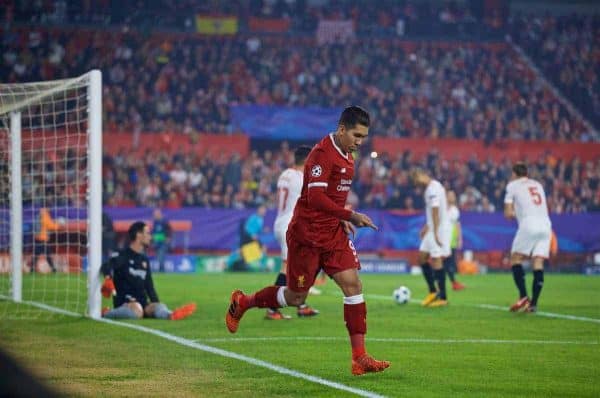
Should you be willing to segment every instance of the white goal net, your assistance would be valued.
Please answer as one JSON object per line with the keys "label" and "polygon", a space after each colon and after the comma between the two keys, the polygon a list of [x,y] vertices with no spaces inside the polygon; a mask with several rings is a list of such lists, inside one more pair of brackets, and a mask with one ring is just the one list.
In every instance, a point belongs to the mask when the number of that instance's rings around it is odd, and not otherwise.
{"label": "white goal net", "polygon": [[0,84],[0,323],[2,318],[31,318],[43,315],[65,311],[99,317],[100,305],[98,272],[101,260],[101,158],[102,154],[101,125],[101,75],[99,71],[92,71],[78,78],[34,83]]}

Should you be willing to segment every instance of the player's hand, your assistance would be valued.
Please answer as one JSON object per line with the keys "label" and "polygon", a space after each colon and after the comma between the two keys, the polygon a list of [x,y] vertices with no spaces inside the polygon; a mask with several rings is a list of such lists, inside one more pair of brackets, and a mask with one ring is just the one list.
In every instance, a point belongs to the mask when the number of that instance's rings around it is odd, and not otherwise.
{"label": "player's hand", "polygon": [[422,240],[428,231],[428,226],[426,223],[421,229],[419,234],[420,238]]}
{"label": "player's hand", "polygon": [[353,211],[350,218],[350,223],[357,227],[369,227],[375,230],[378,230],[378,228],[369,217],[365,214]]}
{"label": "player's hand", "polygon": [[116,291],[114,283],[111,277],[110,276],[106,276],[102,285],[101,290],[102,296],[106,298],[116,295]]}
{"label": "player's hand", "polygon": [[354,239],[354,237],[356,230],[355,226],[351,223],[348,221],[342,220],[341,222],[345,233],[348,235],[351,235]]}

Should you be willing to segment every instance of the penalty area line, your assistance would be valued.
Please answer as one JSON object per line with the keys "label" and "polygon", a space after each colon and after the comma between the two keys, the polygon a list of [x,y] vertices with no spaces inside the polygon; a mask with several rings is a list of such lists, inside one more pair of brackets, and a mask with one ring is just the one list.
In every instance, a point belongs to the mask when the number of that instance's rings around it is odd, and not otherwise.
{"label": "penalty area line", "polygon": [[[351,393],[362,397],[373,398],[384,398],[386,397],[371,391],[356,388],[340,383],[332,381],[290,369],[265,361],[233,352],[203,344],[159,330],[140,325],[112,320],[104,318],[96,319],[87,318],[95,321],[132,329],[157,336],[172,342],[185,346],[209,353],[238,360],[254,366],[261,367],[285,375],[290,376],[307,381],[331,388]],[[30,301],[20,303],[26,304],[52,312],[74,317],[79,317],[83,319],[84,315],[39,303]]]}

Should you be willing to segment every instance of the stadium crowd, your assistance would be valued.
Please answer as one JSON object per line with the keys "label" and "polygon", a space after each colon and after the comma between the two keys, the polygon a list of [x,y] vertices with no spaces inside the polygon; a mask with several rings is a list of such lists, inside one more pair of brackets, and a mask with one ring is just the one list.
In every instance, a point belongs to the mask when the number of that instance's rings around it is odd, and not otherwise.
{"label": "stadium crowd", "polygon": [[551,16],[537,17],[532,16],[515,18],[511,25],[511,34],[517,43],[524,48],[541,68],[584,114],[590,117],[596,127],[600,129],[600,15],[574,15],[555,17]]}
{"label": "stadium crowd", "polygon": [[[223,208],[247,208],[265,204],[274,208],[277,177],[292,161],[292,152],[285,141],[279,151],[265,151],[261,156],[254,150],[245,160],[235,155],[230,158],[223,156],[214,159],[193,154],[176,153],[172,156],[147,152],[144,156],[132,157],[125,150],[113,156],[105,155],[103,176],[105,204],[115,206],[163,206],[173,208],[192,206]],[[353,190],[348,200],[353,206],[363,208],[384,208],[414,211],[423,209],[423,191],[409,183],[409,171],[412,166],[422,166],[428,169],[449,188],[455,190],[461,209],[480,212],[502,211],[506,183],[510,179],[511,165],[509,161],[497,163],[474,158],[467,162],[461,162],[444,157],[432,150],[425,159],[416,159],[409,150],[395,157],[384,154],[377,158],[363,157],[357,160]],[[530,163],[531,176],[540,180],[545,187],[551,213],[577,213],[600,210],[600,161],[583,163],[577,159],[567,162],[547,156]]]}
{"label": "stadium crowd", "polygon": [[511,48],[504,44],[409,42],[394,40],[367,39],[344,45],[315,46],[312,39],[293,39],[278,37],[243,37],[203,39],[187,37],[144,36],[134,33],[119,33],[104,31],[76,31],[12,30],[3,35],[0,51],[3,55],[0,72],[8,82],[56,79],[81,74],[95,67],[104,71],[105,129],[149,132],[164,131],[228,133],[240,129],[231,122],[230,106],[240,104],[341,107],[351,103],[360,103],[371,111],[374,121],[373,134],[391,136],[434,137],[453,137],[491,141],[496,139],[578,141],[590,141],[591,134],[574,114],[569,112]]}
{"label": "stadium crowd", "polygon": [[452,1],[435,2],[407,0],[380,0],[376,2],[367,2],[360,0],[240,0],[218,1],[178,0],[155,0],[151,2],[98,0],[77,1],[51,0],[37,2],[12,0],[4,0],[5,12],[4,19],[21,23],[64,24],[82,24],[106,27],[133,27],[141,29],[157,29],[173,31],[192,31],[196,29],[194,17],[198,15],[233,16],[237,18],[237,31],[244,33],[252,30],[249,18],[276,19],[286,20],[289,24],[286,30],[294,34],[310,34],[315,31],[320,20],[345,20],[360,21],[356,28],[359,34],[386,36],[408,35],[427,36],[439,34],[459,36],[489,34],[499,31],[504,21],[502,13],[494,18],[483,18],[481,7],[473,9],[464,3]]}
{"label": "stadium crowd", "polygon": [[[366,107],[372,114],[371,135],[398,137],[449,137],[490,142],[497,140],[541,140],[585,142],[596,139],[577,115],[567,110],[518,53],[505,43],[418,41],[398,40],[396,20],[414,21],[407,28],[435,20],[450,29],[464,29],[463,24],[481,23],[498,30],[504,19],[484,21],[459,3],[445,2],[435,7],[426,2],[389,0],[389,12],[381,14],[371,1],[340,0],[313,7],[300,0],[260,0],[221,2],[206,2],[161,0],[142,7],[142,2],[116,2],[112,0],[28,2],[7,0],[3,16],[7,22],[0,30],[0,74],[3,82],[38,81],[76,76],[96,67],[103,71],[104,124],[105,130],[137,132],[231,133],[239,130],[230,117],[230,107],[241,104],[342,107],[352,102]],[[125,152],[105,158],[104,183],[106,204],[227,207],[252,207],[272,201],[275,180],[291,158],[286,146],[280,152],[253,153],[245,159],[178,154],[150,153],[131,159]],[[513,19],[509,28],[515,39],[585,114],[597,123],[599,118],[598,17],[535,18],[531,16]],[[357,39],[343,44],[316,45],[314,35],[260,35],[241,29],[239,35],[206,37],[193,34],[154,32],[155,28],[187,25],[185,18],[217,8],[224,14],[233,13],[245,21],[247,17],[291,18],[294,32],[313,31],[319,19],[358,19]],[[409,185],[406,170],[418,163],[408,151],[397,158],[359,159],[352,200],[357,207],[422,209],[421,191]],[[463,210],[490,211],[501,209],[504,186],[510,173],[510,164],[475,159],[462,164],[432,152],[425,165],[458,194]],[[548,157],[535,162],[532,175],[544,181],[553,213],[599,210],[600,163],[567,162]],[[90,24],[87,28],[11,27],[9,22]],[[68,173],[69,169],[54,171],[51,166],[36,171],[31,185],[35,190],[46,176]],[[81,189],[66,194],[70,202],[79,200]],[[355,11],[360,3],[361,19]]]}

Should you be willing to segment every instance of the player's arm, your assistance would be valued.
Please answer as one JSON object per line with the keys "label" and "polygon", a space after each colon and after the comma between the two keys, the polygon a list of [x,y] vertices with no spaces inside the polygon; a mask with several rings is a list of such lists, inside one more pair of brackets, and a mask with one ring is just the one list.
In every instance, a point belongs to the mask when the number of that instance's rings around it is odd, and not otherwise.
{"label": "player's arm", "polygon": [[116,295],[116,290],[113,279],[114,271],[118,264],[118,261],[120,257],[119,252],[113,252],[110,258],[105,263],[101,265],[101,273],[104,277],[103,283],[101,287],[101,294],[107,298]]}
{"label": "player's arm", "polygon": [[[354,225],[349,221],[344,220],[340,220],[341,223],[345,233],[348,235],[351,235],[354,239],[355,232],[356,234],[356,229]],[[349,210],[352,210],[352,205],[348,203],[346,203],[345,208]]]}
{"label": "player's arm", "polygon": [[433,230],[434,238],[436,242],[439,246],[442,246],[441,242],[438,236],[439,224],[440,224],[439,217],[439,206],[436,206],[432,207],[432,212]]}
{"label": "player's arm", "polygon": [[326,187],[314,186],[308,188],[308,200],[309,206],[342,220],[351,221],[351,217],[354,212],[346,209],[336,204],[334,201],[330,199],[326,192]]}
{"label": "player's arm", "polygon": [[316,188],[309,187],[308,198],[309,205],[314,208],[324,212],[341,220],[348,221],[353,225],[357,227],[369,227],[377,230],[377,227],[370,218],[365,214],[349,210],[337,205],[326,193],[325,188],[321,187],[314,187]]}
{"label": "player's arm", "polygon": [[510,183],[507,187],[504,202],[504,216],[508,219],[510,219],[515,218],[514,203],[514,193],[513,193],[511,188],[511,184]]}
{"label": "player's arm", "polygon": [[367,226],[376,229],[378,229],[367,215],[357,212],[352,211],[336,204],[327,194],[328,182],[332,167],[327,155],[322,150],[314,150],[308,157],[306,170],[308,171],[307,180],[307,193],[308,205],[314,209],[321,211],[338,219],[348,221],[357,227],[363,227]]}
{"label": "player's arm", "polygon": [[512,203],[505,203],[504,208],[504,215],[507,219],[511,219],[515,217],[514,206]]}
{"label": "player's arm", "polygon": [[112,258],[102,264],[100,269],[101,273],[104,277],[108,277],[112,276],[113,270]]}
{"label": "player's arm", "polygon": [[47,230],[55,231],[59,229],[61,224],[58,223],[54,221],[54,220],[48,211],[47,210],[42,213],[42,220],[41,222]]}
{"label": "player's arm", "polygon": [[342,220],[350,221],[352,215],[352,211],[336,204],[327,194],[328,184],[332,169],[331,162],[323,150],[313,150],[310,154],[306,162],[307,175],[305,175],[307,182],[307,194],[308,204],[311,208],[315,209]]}
{"label": "player's arm", "polygon": [[118,266],[119,259],[121,254],[117,251],[111,253],[110,257],[106,262],[101,265],[100,271],[103,276],[108,276],[112,277],[114,273],[114,271]]}
{"label": "player's arm", "polygon": [[355,226],[349,221],[344,220],[340,220],[341,223],[345,233],[350,236],[354,237],[356,230]]}
{"label": "player's arm", "polygon": [[427,199],[432,209],[433,235],[436,242],[441,247],[441,242],[438,236],[440,223],[439,211],[441,203],[440,193],[435,190],[431,192],[427,193]]}
{"label": "player's arm", "polygon": [[151,271],[148,267],[148,270],[145,281],[145,290],[149,298],[150,298],[150,302],[159,302],[159,299],[156,291],[154,285]]}

